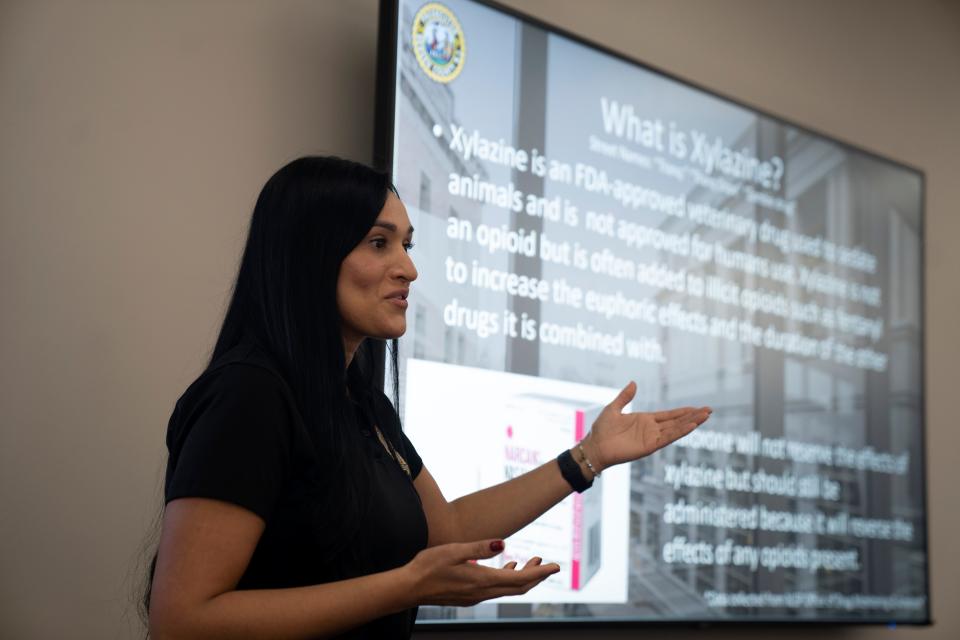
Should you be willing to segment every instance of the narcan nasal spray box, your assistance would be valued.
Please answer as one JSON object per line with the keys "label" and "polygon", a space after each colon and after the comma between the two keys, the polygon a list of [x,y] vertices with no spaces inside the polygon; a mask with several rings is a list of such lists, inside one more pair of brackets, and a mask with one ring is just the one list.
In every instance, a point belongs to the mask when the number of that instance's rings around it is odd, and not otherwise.
{"label": "narcan nasal spray box", "polygon": [[[584,437],[603,406],[592,402],[542,394],[527,393],[510,396],[504,404],[502,416],[493,427],[494,431],[492,440],[499,448],[483,466],[484,485],[496,484],[513,478],[557,457],[563,450],[571,448]],[[532,523],[508,539],[505,552],[497,565],[515,560],[521,563],[533,556],[541,556],[545,562],[557,561],[562,569],[547,580],[547,584],[575,591],[582,589],[601,567],[602,480],[597,477],[591,489],[581,494],[573,493]]]}

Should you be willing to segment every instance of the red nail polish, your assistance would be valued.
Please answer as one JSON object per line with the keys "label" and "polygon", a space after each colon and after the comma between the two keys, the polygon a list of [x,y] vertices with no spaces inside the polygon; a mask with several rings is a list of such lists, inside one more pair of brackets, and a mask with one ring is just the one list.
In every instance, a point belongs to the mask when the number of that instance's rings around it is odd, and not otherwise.
{"label": "red nail polish", "polygon": [[504,542],[501,540],[497,540],[490,543],[490,548],[492,551],[499,552],[504,549]]}

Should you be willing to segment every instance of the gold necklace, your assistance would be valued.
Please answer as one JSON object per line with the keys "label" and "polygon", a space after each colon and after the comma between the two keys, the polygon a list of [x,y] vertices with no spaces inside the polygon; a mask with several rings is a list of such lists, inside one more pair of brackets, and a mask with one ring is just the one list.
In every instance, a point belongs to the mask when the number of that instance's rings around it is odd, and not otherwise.
{"label": "gold necklace", "polygon": [[374,429],[379,440],[390,456],[396,461],[407,476],[412,479],[411,471],[408,464],[405,460],[387,440],[382,433],[378,426],[374,425]]}

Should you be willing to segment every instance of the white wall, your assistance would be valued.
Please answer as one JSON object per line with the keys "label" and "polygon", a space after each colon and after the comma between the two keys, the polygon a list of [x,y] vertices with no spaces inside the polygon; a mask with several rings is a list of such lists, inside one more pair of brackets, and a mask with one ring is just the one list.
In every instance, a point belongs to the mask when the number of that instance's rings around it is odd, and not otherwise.
{"label": "white wall", "polygon": [[[138,549],[159,505],[165,424],[174,400],[201,367],[213,340],[256,194],[265,179],[286,160],[305,153],[335,153],[366,161],[371,155],[377,5],[374,0],[335,2],[312,0],[163,2],[0,0],[0,472],[0,638],[134,638],[139,628],[125,611]],[[927,351],[930,532],[934,628],[822,631],[829,636],[960,638],[960,561],[950,546],[958,529],[957,458],[960,442],[953,411],[960,347],[954,320],[960,313],[960,254],[952,249],[960,228],[957,158],[960,151],[960,5],[942,0],[637,0],[510,0],[508,4],[668,71],[816,130],[918,167],[927,175]],[[713,637],[765,637],[769,632],[714,630]],[[640,632],[687,638],[691,630]],[[523,637],[589,637],[577,631]],[[614,638],[641,634],[610,631],[588,636]],[[802,637],[813,633],[778,631],[781,636]]]}

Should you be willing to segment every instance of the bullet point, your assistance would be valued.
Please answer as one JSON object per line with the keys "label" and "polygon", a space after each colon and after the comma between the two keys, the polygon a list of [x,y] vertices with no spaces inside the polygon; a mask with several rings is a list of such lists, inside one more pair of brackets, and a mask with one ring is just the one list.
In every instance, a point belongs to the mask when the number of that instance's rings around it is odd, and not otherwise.
{"label": "bullet point", "polygon": [[441,137],[443,133],[443,129],[440,124],[435,124],[433,127],[432,131],[435,137]]}

